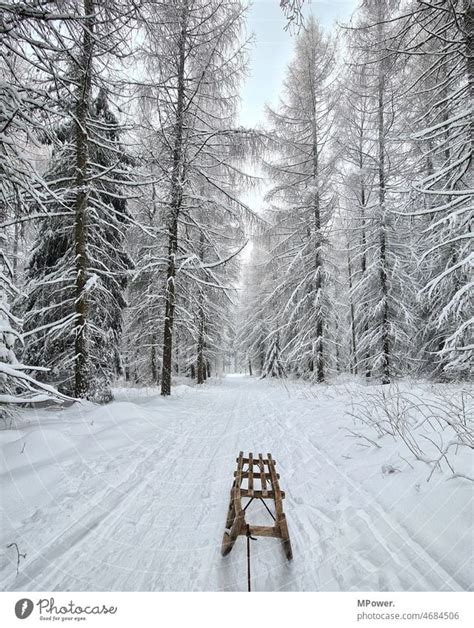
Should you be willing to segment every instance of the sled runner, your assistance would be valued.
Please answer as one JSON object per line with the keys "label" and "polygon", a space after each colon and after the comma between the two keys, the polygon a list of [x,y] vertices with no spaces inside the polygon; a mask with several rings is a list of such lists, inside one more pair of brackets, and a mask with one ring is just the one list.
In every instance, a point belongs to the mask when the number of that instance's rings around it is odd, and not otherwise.
{"label": "sled runner", "polygon": [[[268,452],[266,459],[261,453],[255,456],[251,453],[245,459],[242,451],[236,460],[238,469],[234,472],[235,479],[231,490],[230,501],[225,530],[223,538],[221,552],[223,556],[229,554],[238,536],[243,535],[249,538],[259,536],[281,538],[286,557],[290,561],[293,556],[286,518],[283,509],[282,501],[285,497],[285,493],[279,488],[279,476],[276,472],[275,467],[276,463]],[[247,524],[245,518],[247,508],[256,498],[262,502],[274,520],[275,526],[260,526]],[[273,513],[264,500],[274,500],[274,511]],[[242,508],[242,498],[249,498],[248,502]]]}

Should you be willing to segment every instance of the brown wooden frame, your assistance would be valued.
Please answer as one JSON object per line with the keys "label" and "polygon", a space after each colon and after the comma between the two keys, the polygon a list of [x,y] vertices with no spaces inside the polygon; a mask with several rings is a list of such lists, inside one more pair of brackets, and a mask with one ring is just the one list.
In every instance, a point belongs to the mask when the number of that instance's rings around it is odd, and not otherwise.
{"label": "brown wooden frame", "polygon": [[[251,452],[246,458],[241,451],[237,459],[237,469],[234,473],[235,479],[231,490],[229,507],[222,544],[221,552],[224,557],[230,553],[238,536],[243,535],[274,537],[282,540],[284,552],[289,561],[293,558],[286,517],[283,511],[282,501],[285,497],[285,493],[279,488],[279,476],[275,469],[276,462],[268,452],[266,459],[259,453],[255,458]],[[247,525],[245,519],[246,509],[252,499],[274,500],[275,526],[265,526]],[[243,509],[241,500],[244,496],[251,499]],[[260,483],[259,487],[255,488],[256,482]],[[242,486],[245,479],[247,486]]]}

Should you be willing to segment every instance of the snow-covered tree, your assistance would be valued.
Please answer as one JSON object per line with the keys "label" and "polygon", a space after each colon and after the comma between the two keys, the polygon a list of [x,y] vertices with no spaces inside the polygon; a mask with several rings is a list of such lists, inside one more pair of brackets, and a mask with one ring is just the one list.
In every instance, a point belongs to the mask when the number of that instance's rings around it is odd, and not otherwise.
{"label": "snow-covered tree", "polygon": [[311,17],[297,39],[294,59],[289,67],[280,104],[277,110],[269,109],[270,133],[274,155],[268,160],[267,169],[274,184],[266,199],[271,204],[274,224],[272,232],[272,252],[274,269],[279,268],[271,298],[276,318],[273,329],[280,331],[283,359],[294,371],[313,371],[318,382],[325,380],[327,364],[325,340],[329,310],[326,288],[329,273],[326,251],[334,204],[334,154],[331,131],[335,108],[335,94],[331,86],[334,80],[335,58],[335,45]]}
{"label": "snow-covered tree", "polygon": [[243,269],[242,291],[238,321],[238,343],[241,352],[245,359],[245,366],[251,375],[255,373],[263,374],[268,340],[270,315],[269,317],[268,297],[272,290],[270,277],[267,273],[268,249],[268,241],[262,237],[254,237],[252,244],[252,250],[250,259]]}
{"label": "snow-covered tree", "polygon": [[[86,376],[87,388],[81,391],[89,398],[103,402],[111,399],[111,380],[120,371],[119,341],[122,324],[122,311],[125,306],[123,295],[132,263],[123,246],[125,227],[128,219],[127,204],[123,187],[126,182],[128,161],[119,140],[119,128],[116,116],[111,112],[105,91],[99,91],[87,113],[88,142],[87,155],[87,196],[84,201],[87,223],[79,229],[77,211],[77,130],[74,123],[67,121],[56,130],[56,145],[45,177],[52,194],[48,204],[49,216],[41,222],[26,273],[25,325],[26,345],[25,356],[31,361],[36,355],[41,365],[50,369],[45,376],[69,394],[82,395],[77,386],[78,317],[77,306],[77,294],[85,295],[87,304],[81,324],[87,327],[87,365],[80,371],[81,379]],[[85,270],[86,280],[78,292],[77,280],[78,230],[85,240],[78,245],[87,254]]]}
{"label": "snow-covered tree", "polygon": [[420,307],[423,325],[420,331],[423,342],[421,354],[425,371],[446,377],[468,376],[472,357],[470,301],[472,254],[472,217],[474,190],[473,180],[474,82],[473,56],[474,52],[474,5],[468,0],[453,0],[448,3],[438,0],[409,2],[398,22],[398,41],[395,53],[408,61],[412,74],[407,88],[415,101],[413,123],[408,131],[420,154],[415,176],[410,182],[414,195],[407,211],[417,218],[413,225],[420,233],[417,254],[419,260],[418,277],[420,284]]}
{"label": "snow-covered tree", "polygon": [[282,377],[285,373],[281,360],[281,353],[279,337],[279,333],[277,331],[269,340],[269,346],[262,371],[262,377],[270,376],[273,377]]}
{"label": "snow-covered tree", "polygon": [[[117,121],[113,118],[105,94],[113,82],[116,62],[127,54],[130,29],[135,9],[121,2],[86,0],[79,2],[66,0],[61,2],[11,4],[5,11],[24,41],[23,49],[14,51],[20,58],[30,63],[34,71],[30,77],[29,91],[42,119],[41,132],[37,136],[42,142],[51,144],[53,153],[47,177],[48,185],[39,205],[37,197],[29,203],[30,215],[44,219],[39,231],[46,236],[44,242],[37,241],[30,263],[27,308],[27,355],[36,355],[39,344],[58,323],[63,333],[69,330],[73,343],[71,370],[62,385],[76,396],[106,400],[111,396],[108,386],[101,392],[102,382],[92,380],[98,367],[100,373],[107,371],[103,363],[113,358],[105,352],[100,358],[88,355],[98,331],[90,319],[89,297],[94,290],[105,290],[104,308],[109,302],[120,309],[123,305],[103,279],[109,263],[107,245],[101,258],[102,242],[93,240],[94,229],[89,226],[105,206],[114,218],[107,223],[111,249],[123,238],[118,235],[119,225],[122,230],[125,213],[121,205],[125,199],[114,189],[119,179],[124,179],[123,160],[117,138]],[[104,317],[104,333],[114,336],[114,326],[120,327],[120,319],[109,328],[110,320]],[[118,284],[123,282],[115,268],[110,268],[109,280]],[[67,285],[68,292],[63,310],[56,309],[65,295],[61,290]],[[49,269],[54,280],[44,284],[49,270],[44,268],[50,262],[57,265]],[[64,347],[59,343],[46,360]],[[123,255],[118,243],[117,257]],[[102,216],[105,225],[108,216]],[[33,278],[37,272],[38,284]],[[66,274],[59,278],[62,269]],[[55,377],[54,372],[45,377]]]}
{"label": "snow-covered tree", "polygon": [[[234,127],[238,82],[245,68],[245,42],[241,38],[245,8],[240,2],[219,0],[203,3],[196,0],[180,0],[169,4],[148,3],[144,28],[146,76],[139,84],[149,137],[149,160],[157,176],[156,201],[159,207],[157,216],[165,233],[165,251],[161,234],[150,244],[136,279],[140,283],[146,275],[165,289],[153,294],[147,291],[148,301],[142,309],[141,321],[149,320],[152,327],[155,347],[157,326],[163,324],[162,347],[160,354],[162,395],[170,395],[173,363],[183,362],[190,369],[197,364],[200,382],[204,371],[204,349],[216,353],[218,335],[211,333],[225,327],[225,303],[229,301],[229,281],[234,273],[231,262],[243,243],[243,215],[250,210],[239,200],[238,189],[245,177],[238,166],[243,146],[252,141],[252,134]],[[151,322],[148,314],[152,311],[160,317]],[[178,351],[181,359],[176,361]]]}
{"label": "snow-covered tree", "polygon": [[[172,375],[190,376],[200,385],[216,371],[243,356],[246,368],[261,375],[294,375],[320,382],[345,369],[387,383],[410,372],[445,378],[467,377],[472,356],[470,302],[473,100],[473,6],[466,0],[362,0],[342,38],[328,36],[308,13],[302,26],[302,0],[280,2],[294,37],[294,57],[287,70],[279,103],[268,108],[268,131],[236,127],[240,83],[246,72],[245,2],[238,0],[142,0],[130,4],[124,0],[0,0],[0,357],[2,402],[53,395],[48,385],[56,382],[64,394],[109,401],[113,379],[122,373],[136,383],[161,384],[162,395],[170,395]],[[266,180],[264,206],[256,217],[244,200],[255,180],[246,173],[249,155]],[[250,237],[254,253],[241,277],[241,252]]]}
{"label": "snow-covered tree", "polygon": [[0,289],[0,417],[5,418],[16,404],[31,403],[49,400],[56,401],[66,398],[50,386],[37,381],[34,376],[37,371],[43,371],[37,365],[37,356],[33,356],[31,364],[25,364],[18,359],[23,347],[22,321],[13,310],[13,302],[21,293],[18,283],[19,233],[21,224],[28,218],[26,208],[33,205],[39,214],[45,211],[44,201],[50,191],[30,154],[38,147],[38,135],[44,132],[45,110],[50,102],[49,94],[42,88],[41,82],[33,83],[32,74],[44,69],[47,64],[47,55],[55,46],[56,24],[62,17],[53,11],[53,6],[41,7],[34,3],[0,2],[0,35],[2,42],[0,49]]}
{"label": "snow-covered tree", "polygon": [[[7,420],[12,414],[12,407],[19,404],[45,402],[43,401],[60,402],[67,398],[50,386],[36,380],[31,373],[40,369],[23,364],[17,359],[16,348],[21,348],[22,341],[21,322],[11,311],[9,303],[18,292],[12,281],[12,268],[5,255],[4,251],[0,248],[0,419]],[[0,247],[5,245],[5,235],[0,233]]]}
{"label": "snow-covered tree", "polygon": [[403,72],[386,50],[394,38],[388,23],[398,3],[391,0],[374,1],[365,0],[357,14],[348,38],[348,70],[345,77],[345,101],[341,106],[341,139],[343,162],[342,171],[344,198],[343,206],[348,221],[348,265],[351,309],[352,341],[356,368],[388,384],[394,375],[406,372],[413,318],[412,313],[413,290],[408,267],[409,243],[406,238],[407,223],[399,215],[405,201],[400,189],[407,164],[407,148],[402,139],[400,91],[401,93]]}

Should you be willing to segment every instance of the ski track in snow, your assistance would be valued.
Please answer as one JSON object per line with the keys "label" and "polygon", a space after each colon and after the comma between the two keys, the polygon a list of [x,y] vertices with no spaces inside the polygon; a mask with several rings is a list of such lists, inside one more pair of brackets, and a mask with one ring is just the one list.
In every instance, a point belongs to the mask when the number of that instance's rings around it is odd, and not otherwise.
{"label": "ski track in snow", "polygon": [[[407,530],[396,508],[388,508],[369,482],[366,487],[351,474],[351,461],[342,457],[341,434],[333,425],[334,414],[343,416],[346,399],[340,401],[308,394],[304,386],[290,386],[278,381],[261,381],[245,377],[228,377],[218,382],[163,401],[158,395],[133,396],[137,391],[120,390],[119,399],[108,407],[105,418],[94,406],[82,411],[82,423],[91,422],[89,435],[72,451],[53,461],[60,466],[60,476],[46,489],[52,501],[30,509],[18,522],[4,513],[5,543],[14,541],[28,554],[15,578],[15,557],[6,553],[0,561],[0,582],[3,590],[135,590],[152,591],[247,590],[245,538],[240,537],[229,556],[221,558],[220,547],[237,452],[272,453],[278,464],[295,560],[288,564],[277,540],[260,538],[251,544],[253,590],[364,590],[462,590],[470,587],[458,574],[450,574],[449,561],[418,536]],[[247,511],[247,521],[266,524],[268,516],[261,505],[253,503]],[[68,412],[73,418],[70,435],[78,434],[80,424],[75,407],[63,411],[61,427],[66,424]],[[15,481],[26,469],[13,470],[8,481]],[[430,516],[436,517],[436,504],[432,505]],[[34,466],[39,477],[44,465]]]}

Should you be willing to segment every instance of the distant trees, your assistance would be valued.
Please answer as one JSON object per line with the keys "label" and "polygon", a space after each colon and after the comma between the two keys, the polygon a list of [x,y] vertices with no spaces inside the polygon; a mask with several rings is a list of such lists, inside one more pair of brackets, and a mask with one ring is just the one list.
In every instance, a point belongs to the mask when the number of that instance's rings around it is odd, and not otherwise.
{"label": "distant trees", "polygon": [[345,101],[341,109],[341,140],[343,160],[342,181],[348,232],[349,279],[351,294],[353,335],[351,339],[357,370],[379,377],[383,383],[389,383],[394,374],[407,372],[410,341],[407,332],[412,321],[413,291],[407,265],[410,247],[409,224],[399,216],[405,201],[400,190],[409,153],[401,138],[404,132],[401,120],[406,117],[399,95],[403,89],[402,81],[403,71],[396,59],[387,52],[387,48],[394,40],[387,21],[397,3],[392,0],[373,2],[365,0],[347,37],[348,57],[344,88]]}
{"label": "distant trees", "polygon": [[276,110],[268,109],[270,148],[273,152],[265,166],[273,184],[265,200],[272,205],[268,216],[272,223],[268,236],[271,242],[271,259],[267,266],[267,272],[273,279],[271,293],[268,297],[269,334],[279,336],[278,346],[291,370],[301,373],[312,373],[317,381],[322,382],[326,378],[327,360],[325,347],[329,305],[326,292],[329,271],[326,254],[334,202],[335,153],[331,131],[335,113],[335,93],[333,89],[335,62],[335,43],[320,30],[314,19],[310,18],[296,41],[294,60],[289,67],[280,104]]}
{"label": "distant trees", "polygon": [[245,309],[253,317],[245,322],[244,354],[257,355],[252,347],[264,347],[265,354],[278,355],[286,371],[323,381],[329,373],[346,369],[386,383],[404,374],[416,373],[438,377],[465,377],[471,360],[468,267],[472,259],[470,217],[472,210],[472,100],[473,3],[458,0],[447,5],[440,0],[401,3],[396,0],[364,0],[344,33],[345,69],[334,82],[327,47],[312,18],[307,21],[305,32],[298,35],[281,106],[269,114],[270,155],[267,170],[274,183],[267,197],[268,245],[255,247],[265,276],[258,297],[248,280]]}
{"label": "distant trees", "polygon": [[[355,312],[357,363],[370,373],[377,367],[382,370],[382,381],[387,381],[395,374],[414,372],[446,377],[466,376],[472,351],[469,346],[469,305],[470,213],[472,209],[472,44],[473,4],[462,0],[448,4],[437,0],[422,3],[416,0],[402,5],[395,1],[373,2],[365,0],[357,14],[350,33],[351,65],[346,84],[348,129],[358,134],[358,142],[352,141],[347,195],[356,176],[360,219],[353,223],[352,234],[359,234],[359,244],[354,249],[354,238],[350,238],[350,251],[357,265],[352,264],[352,301]],[[378,241],[377,281],[370,279],[369,251]],[[369,292],[377,284],[380,296],[372,301]],[[376,137],[370,128],[378,128]],[[375,216],[371,208],[378,205]]]}
{"label": "distant trees", "polygon": [[279,332],[276,332],[269,340],[269,346],[262,371],[262,377],[270,376],[275,377],[282,377],[285,373],[283,365],[281,361],[281,353],[279,339]]}
{"label": "distant trees", "polygon": [[266,238],[254,238],[250,260],[243,268],[242,279],[242,293],[238,315],[238,334],[237,341],[242,360],[242,367],[252,375],[263,375],[268,347],[271,321],[269,300],[273,287],[273,275],[268,273],[268,262],[271,257],[269,253],[269,243]]}
{"label": "distant trees", "polygon": [[[168,4],[149,3],[143,28],[145,33],[145,58],[148,76],[140,85],[145,125],[151,135],[148,143],[150,166],[158,178],[160,188],[155,198],[159,210],[156,216],[162,222],[161,235],[151,243],[137,274],[137,283],[147,275],[162,286],[152,294],[148,293],[146,307],[155,311],[153,322],[145,312],[144,320],[153,327],[152,356],[155,364],[157,343],[161,340],[161,393],[166,396],[170,394],[173,365],[183,365],[201,384],[209,371],[209,361],[217,351],[217,341],[225,325],[226,311],[231,303],[229,294],[236,279],[236,270],[232,260],[243,244],[243,217],[249,210],[235,192],[246,178],[238,166],[245,145],[253,145],[253,134],[234,128],[239,80],[245,69],[245,41],[241,39],[245,10],[240,2],[221,0],[204,3],[193,0],[179,0]],[[156,327],[162,323],[163,331]]]}

